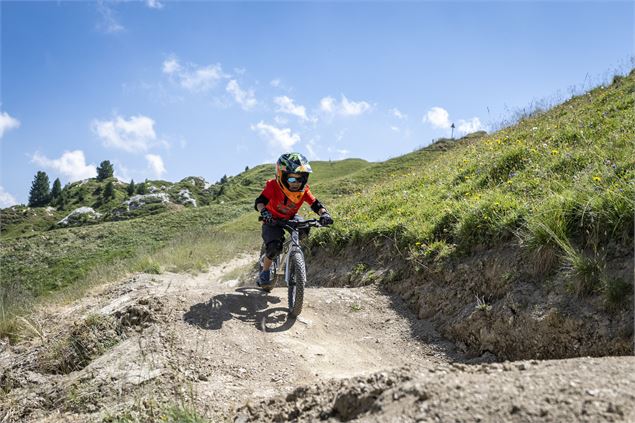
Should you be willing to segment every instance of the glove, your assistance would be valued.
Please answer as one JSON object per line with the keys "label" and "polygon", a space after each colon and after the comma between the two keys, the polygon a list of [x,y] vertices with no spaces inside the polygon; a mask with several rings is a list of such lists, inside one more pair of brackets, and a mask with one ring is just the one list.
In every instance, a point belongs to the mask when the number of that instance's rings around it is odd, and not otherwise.
{"label": "glove", "polygon": [[324,214],[323,212],[319,219],[319,223],[323,226],[327,226],[333,224],[333,220],[329,213],[325,212]]}
{"label": "glove", "polygon": [[269,210],[265,209],[264,209],[260,212],[262,219],[263,223],[268,224],[273,224],[275,220],[273,216]]}

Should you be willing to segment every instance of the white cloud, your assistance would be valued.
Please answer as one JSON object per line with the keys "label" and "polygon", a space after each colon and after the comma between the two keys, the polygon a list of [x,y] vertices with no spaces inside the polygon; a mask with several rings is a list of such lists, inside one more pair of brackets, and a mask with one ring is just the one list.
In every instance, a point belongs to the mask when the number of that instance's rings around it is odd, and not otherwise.
{"label": "white cloud", "polygon": [[474,117],[469,120],[459,120],[457,128],[459,133],[466,134],[478,131],[484,129],[484,127],[481,123],[479,117]]}
{"label": "white cloud", "polygon": [[[449,117],[449,113],[444,109],[440,107],[432,107],[423,118],[423,123],[430,123],[433,127],[441,129],[450,129],[452,123]],[[457,122],[456,126],[458,133],[466,134],[480,130],[485,129],[478,117],[474,117],[468,120],[460,119]]]}
{"label": "white cloud", "polygon": [[179,64],[178,59],[175,58],[171,58],[166,60],[163,62],[163,73],[170,75],[181,71],[182,69],[181,65]]}
{"label": "white cloud", "polygon": [[192,64],[182,65],[176,57],[171,57],[163,62],[162,71],[176,80],[176,82],[184,88],[192,92],[204,92],[216,86],[220,80],[230,77],[224,73],[220,64],[209,65],[202,67]]}
{"label": "white cloud", "polygon": [[5,190],[1,185],[0,188],[0,208],[4,208],[12,206],[18,203],[14,196],[7,192]]}
{"label": "white cloud", "polygon": [[329,113],[333,113],[335,109],[335,99],[329,96],[330,97],[325,97],[321,99],[320,104],[320,109],[324,112]]}
{"label": "white cloud", "polygon": [[359,101],[357,102],[348,100],[343,94],[339,103],[333,98],[329,96],[322,98],[320,102],[320,110],[329,114],[337,114],[343,116],[358,116],[372,109],[369,103],[365,101]]}
{"label": "white cloud", "polygon": [[299,135],[292,133],[291,128],[278,128],[260,121],[257,125],[251,125],[251,129],[259,133],[261,137],[265,139],[273,150],[289,151],[297,143],[301,140]]}
{"label": "white cloud", "polygon": [[37,152],[32,156],[32,162],[33,162],[46,168],[52,169],[67,177],[70,182],[90,178],[96,176],[96,166],[92,164],[86,164],[84,153],[80,150],[76,150],[72,151],[65,151],[59,159],[50,159],[43,155]]}
{"label": "white cloud", "polygon": [[426,114],[423,119],[423,122],[428,122],[433,126],[437,128],[446,129],[450,128],[451,124],[449,117],[449,113],[444,109],[440,107],[432,107]]}
{"label": "white cloud", "polygon": [[150,8],[157,9],[161,9],[165,6],[158,0],[146,0],[146,5]]}
{"label": "white cloud", "polygon": [[350,101],[342,94],[341,107],[341,114],[345,116],[356,116],[362,114],[370,109],[370,104],[365,101],[353,102],[355,101]]}
{"label": "white cloud", "polygon": [[227,92],[233,95],[236,102],[241,105],[244,110],[250,110],[255,106],[257,102],[253,90],[242,90],[236,80],[230,80],[226,87]]}
{"label": "white cloud", "polygon": [[113,10],[106,1],[102,0],[97,0],[97,9],[101,16],[101,22],[98,23],[97,27],[98,29],[107,33],[116,33],[126,30],[118,21]]}
{"label": "white cloud", "polygon": [[162,174],[166,172],[166,170],[161,156],[153,154],[148,154],[144,156],[148,162],[149,167],[154,173],[157,178],[160,178]]}
{"label": "white cloud", "polygon": [[166,143],[158,140],[154,128],[155,121],[147,116],[140,115],[131,117],[127,120],[118,115],[112,120],[101,121],[96,119],[92,121],[92,129],[95,134],[102,139],[104,146],[120,149],[132,153],[141,153],[147,151],[151,146],[162,143]]}
{"label": "white cloud", "polygon": [[281,96],[279,97],[275,97],[274,101],[279,107],[277,111],[278,112],[290,114],[298,117],[304,120],[308,120],[305,107],[301,105],[295,105],[294,100],[286,96]]}
{"label": "white cloud", "polygon": [[394,108],[390,110],[391,114],[401,120],[403,120],[407,119],[407,115],[406,115],[401,112],[396,108]]}
{"label": "white cloud", "polygon": [[281,80],[279,79],[275,79],[269,82],[272,87],[278,88],[281,84]]}
{"label": "white cloud", "polygon": [[20,127],[20,121],[15,118],[11,116],[6,112],[2,112],[0,115],[0,139],[2,139],[4,132],[13,129]]}
{"label": "white cloud", "polygon": [[390,126],[391,130],[393,130],[395,132],[400,132],[400,128],[396,126]]}

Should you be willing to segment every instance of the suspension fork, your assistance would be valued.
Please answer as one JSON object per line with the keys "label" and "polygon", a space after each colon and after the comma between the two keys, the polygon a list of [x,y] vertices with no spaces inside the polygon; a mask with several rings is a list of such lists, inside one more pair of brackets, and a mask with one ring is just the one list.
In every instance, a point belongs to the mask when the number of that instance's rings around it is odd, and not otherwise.
{"label": "suspension fork", "polygon": [[290,259],[293,253],[297,251],[301,251],[299,240],[299,234],[298,230],[293,230],[291,233],[291,240],[290,244],[289,249],[285,258],[285,284],[289,287],[290,277],[290,273],[289,268]]}

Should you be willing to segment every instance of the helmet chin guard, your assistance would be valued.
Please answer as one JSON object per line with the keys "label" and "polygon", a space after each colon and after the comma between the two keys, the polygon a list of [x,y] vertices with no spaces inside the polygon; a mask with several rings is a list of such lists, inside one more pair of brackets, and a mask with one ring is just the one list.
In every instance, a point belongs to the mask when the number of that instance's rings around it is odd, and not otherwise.
{"label": "helmet chin guard", "polygon": [[[286,153],[281,155],[276,164],[276,180],[286,196],[295,203],[298,203],[301,199],[307,185],[309,174],[313,172],[310,165],[306,157],[299,153]],[[301,184],[298,190],[292,191],[288,181],[289,174],[301,174]]]}

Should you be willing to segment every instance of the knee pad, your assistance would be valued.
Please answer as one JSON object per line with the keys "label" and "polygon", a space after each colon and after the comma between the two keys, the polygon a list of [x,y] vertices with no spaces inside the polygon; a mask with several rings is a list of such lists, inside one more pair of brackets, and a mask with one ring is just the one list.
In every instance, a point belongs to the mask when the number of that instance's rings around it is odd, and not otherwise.
{"label": "knee pad", "polygon": [[282,243],[283,242],[275,240],[277,241],[272,241],[267,244],[266,247],[266,255],[269,259],[273,260],[274,259],[279,255],[282,250]]}

